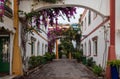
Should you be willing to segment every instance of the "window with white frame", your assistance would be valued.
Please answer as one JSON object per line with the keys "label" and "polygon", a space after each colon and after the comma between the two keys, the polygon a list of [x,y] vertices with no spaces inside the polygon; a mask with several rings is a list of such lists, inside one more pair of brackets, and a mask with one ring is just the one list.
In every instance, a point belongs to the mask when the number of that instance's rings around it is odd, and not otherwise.
{"label": "window with white frame", "polygon": [[84,55],[86,56],[87,49],[86,42],[84,45]]}
{"label": "window with white frame", "polygon": [[88,54],[89,52],[88,56],[92,55],[91,54],[91,41],[89,39],[89,45],[88,43],[89,47],[89,51]]}
{"label": "window with white frame", "polygon": [[42,56],[44,52],[44,43],[42,43]]}
{"label": "window with white frame", "polygon": [[89,9],[88,18],[88,25],[92,24],[91,23],[91,11]]}
{"label": "window with white frame", "polygon": [[37,47],[37,55],[39,55],[40,49],[40,42],[38,40]]}
{"label": "window with white frame", "polygon": [[45,46],[45,52],[47,52],[48,48],[47,43]]}
{"label": "window with white frame", "polygon": [[33,37],[31,37],[31,55],[35,55],[35,43],[36,39]]}
{"label": "window with white frame", "polygon": [[96,56],[97,56],[98,52],[97,50],[98,48],[98,44],[97,46],[98,42],[98,37],[97,36],[92,39],[93,41],[93,55]]}

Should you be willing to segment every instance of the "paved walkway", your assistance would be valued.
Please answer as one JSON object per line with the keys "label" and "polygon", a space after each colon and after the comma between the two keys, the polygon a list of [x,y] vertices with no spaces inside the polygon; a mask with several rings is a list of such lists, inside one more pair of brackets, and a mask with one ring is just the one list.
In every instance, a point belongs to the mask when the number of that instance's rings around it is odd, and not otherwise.
{"label": "paved walkway", "polygon": [[75,60],[63,59],[58,59],[60,60],[55,60],[52,62],[45,65],[41,68],[36,71],[24,79],[96,79],[92,72],[83,65],[79,63],[78,64]]}

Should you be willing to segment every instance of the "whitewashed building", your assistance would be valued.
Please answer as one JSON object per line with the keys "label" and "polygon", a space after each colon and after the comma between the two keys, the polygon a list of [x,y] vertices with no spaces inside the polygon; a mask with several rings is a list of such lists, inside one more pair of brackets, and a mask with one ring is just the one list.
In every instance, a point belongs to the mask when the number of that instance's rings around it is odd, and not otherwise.
{"label": "whitewashed building", "polygon": [[[13,56],[14,42],[15,40],[14,39],[16,31],[16,29],[14,27],[14,5],[13,7],[14,3],[14,0],[4,0],[6,1],[2,4],[5,4],[4,9],[4,15],[1,17],[0,15],[0,77],[1,77],[3,73],[7,75],[10,74],[10,75],[13,74],[12,67],[13,69]],[[27,21],[23,22],[21,20],[21,16],[19,16],[19,42],[18,40],[19,45],[18,45],[20,49],[20,54],[22,57],[22,65],[23,70],[26,70],[29,57],[34,56],[32,55],[36,56],[41,55],[41,56],[45,54],[48,50],[48,39],[47,37],[48,27],[45,28],[44,25],[41,25],[41,30],[43,31],[39,32],[38,32],[34,30],[33,31],[32,33],[25,33],[23,32],[24,28],[24,26],[28,26],[25,24],[23,24]],[[24,40],[25,44],[25,49],[23,48],[22,43],[22,38],[26,39]],[[21,2],[19,5],[20,10],[21,10],[25,8],[23,8],[21,9]],[[25,9],[27,9],[31,9],[29,7]],[[0,7],[1,5],[1,0],[0,2]],[[1,7],[0,9],[1,10]],[[1,12],[3,11],[0,11]]]}
{"label": "whitewashed building", "polygon": [[[83,49],[84,54],[87,58],[92,57],[93,57],[93,59],[96,63],[97,65],[101,65],[101,68],[102,66],[105,70],[106,66],[108,57],[109,48],[110,44],[110,21],[109,17],[104,18],[96,13],[87,9],[86,8],[80,18],[80,21],[82,33],[81,45]],[[115,30],[116,28],[115,33],[115,44],[116,50],[115,48],[116,54],[117,59],[120,59],[120,50],[119,46],[120,44],[120,40],[119,36],[120,34],[119,29],[120,25],[119,25],[118,21],[120,21],[119,17],[120,17],[119,15],[120,11],[117,9],[120,8],[120,5],[117,3],[120,1],[116,0],[116,10],[115,14],[116,13],[115,17],[116,23],[115,23],[116,25]]]}
{"label": "whitewashed building", "polygon": [[[13,9],[12,4],[13,6],[13,1],[9,0],[8,0],[3,3],[6,3],[2,5],[4,5],[4,15],[2,16],[0,16],[0,76],[2,76],[1,73],[10,74],[12,74],[12,71],[11,73],[12,69],[12,60],[13,48],[14,36],[15,30],[13,24],[13,11],[12,11]],[[2,3],[1,2],[0,0],[0,7]],[[0,15],[2,11],[3,10],[0,10]]]}
{"label": "whitewashed building", "polygon": [[89,58],[89,57],[93,57],[93,60],[97,62],[96,63],[98,66],[99,64],[103,67],[105,67],[105,66],[107,55],[109,43],[109,27],[110,29],[109,24],[109,20],[107,20],[104,24],[104,21],[108,18],[103,19],[105,18],[103,18],[99,15],[89,10],[85,9],[85,10],[82,15],[80,20],[82,33],[82,41],[81,41],[83,48],[84,55]]}

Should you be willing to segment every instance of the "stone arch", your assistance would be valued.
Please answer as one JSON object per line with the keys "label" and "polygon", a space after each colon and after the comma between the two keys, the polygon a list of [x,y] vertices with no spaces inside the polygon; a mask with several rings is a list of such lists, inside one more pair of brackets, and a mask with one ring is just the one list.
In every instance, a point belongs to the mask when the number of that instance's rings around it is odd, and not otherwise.
{"label": "stone arch", "polygon": [[[110,14],[109,10],[110,4],[109,6],[110,0],[73,0],[75,1],[69,0],[61,0],[58,2],[54,4],[47,3],[40,1],[41,2],[36,2],[33,0],[23,0],[21,1],[20,2],[19,8],[24,11],[27,12],[31,12],[32,10],[37,11],[41,10],[42,9],[48,8],[59,7],[76,7],[74,6],[79,7],[89,9],[99,14],[104,17],[111,15]],[[25,5],[26,7],[24,7]],[[27,6],[26,5],[27,3]]]}
{"label": "stone arch", "polygon": [[94,0],[96,1],[90,0],[74,0],[72,3],[70,0],[66,0],[64,1],[59,3],[53,4],[47,4],[49,3],[45,4],[42,2],[39,3],[33,7],[33,10],[38,11],[42,9],[50,8],[57,7],[79,7],[91,10],[95,12],[104,17],[109,16],[109,0]]}

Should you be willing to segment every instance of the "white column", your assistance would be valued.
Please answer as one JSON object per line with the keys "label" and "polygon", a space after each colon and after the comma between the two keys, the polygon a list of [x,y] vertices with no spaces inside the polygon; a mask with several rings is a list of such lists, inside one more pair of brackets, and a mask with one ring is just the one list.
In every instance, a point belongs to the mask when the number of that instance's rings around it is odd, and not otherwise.
{"label": "white column", "polygon": [[10,50],[10,75],[12,75],[12,60],[13,50],[13,46],[14,34],[12,33],[10,33],[10,46],[9,44]]}

